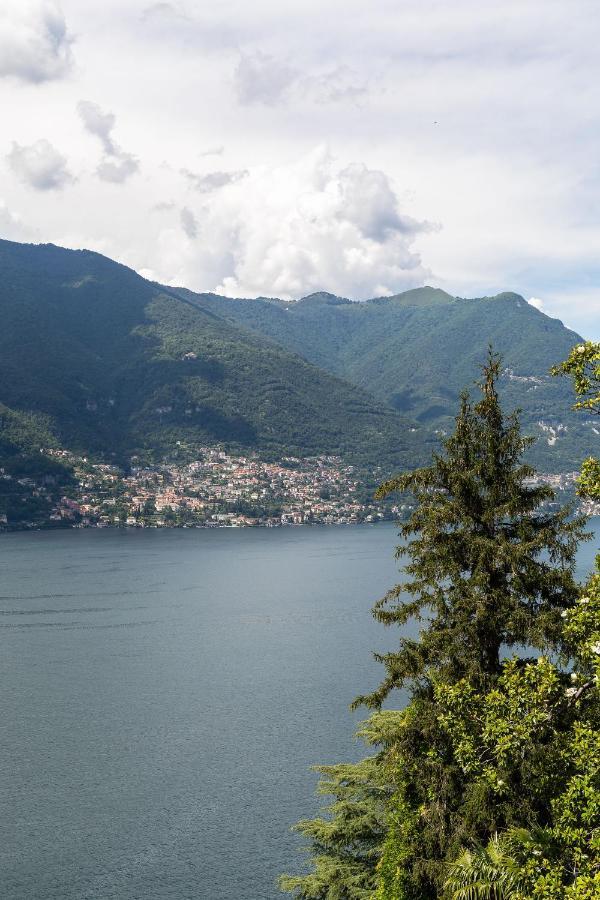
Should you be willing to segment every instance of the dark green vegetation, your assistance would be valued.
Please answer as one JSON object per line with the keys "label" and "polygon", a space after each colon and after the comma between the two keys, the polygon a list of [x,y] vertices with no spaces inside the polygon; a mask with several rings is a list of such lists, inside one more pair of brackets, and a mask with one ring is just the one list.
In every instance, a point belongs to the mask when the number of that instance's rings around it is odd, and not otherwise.
{"label": "dark green vegetation", "polygon": [[[0,402],[0,525],[4,524],[4,516],[8,522],[28,521],[45,522],[53,505],[73,483],[69,468],[39,452],[40,447],[56,447],[56,439],[50,429],[47,419],[40,415],[15,411]],[[31,488],[34,483],[42,489],[33,494]]]}
{"label": "dark green vegetation", "polygon": [[[453,433],[430,466],[383,484],[381,492],[412,490],[418,505],[401,531],[407,539],[407,582],[392,589],[374,609],[375,617],[389,626],[403,625],[412,617],[423,625],[418,640],[400,639],[398,650],[384,655],[385,679],[378,689],[358,701],[378,709],[365,726],[367,741],[380,749],[362,765],[329,768],[321,789],[338,797],[345,788],[344,803],[334,802],[329,818],[300,823],[299,829],[311,840],[312,873],[282,880],[282,888],[308,900],[593,900],[600,894],[600,572],[595,573],[582,591],[573,578],[574,553],[582,534],[582,522],[542,508],[548,490],[523,484],[531,470],[520,460],[527,444],[514,417],[504,418],[497,393],[498,360],[491,356],[484,371],[481,399],[475,405],[464,395]],[[398,686],[408,689],[410,701],[404,710],[379,710]],[[502,651],[525,646],[533,658],[503,657]]]}
{"label": "dark green vegetation", "polygon": [[[578,399],[574,406],[575,410],[581,411],[593,416],[600,416],[600,344],[588,341],[573,348],[567,359],[559,366],[553,368],[553,374],[569,376],[572,380],[576,395]],[[582,463],[578,494],[584,497],[600,503],[600,459],[594,456],[590,456]]]}
{"label": "dark green vegetation", "polygon": [[556,360],[565,357],[579,336],[531,306],[515,292],[481,299],[457,299],[438,289],[421,288],[391,297],[357,303],[325,293],[314,294],[296,303],[265,299],[234,300],[210,294],[181,293],[200,306],[245,325],[283,344],[321,367],[361,387],[429,429],[449,431],[460,391],[475,380],[490,342],[503,358],[503,371],[499,384],[500,395],[509,408],[521,408],[524,431],[540,439],[528,455],[542,471],[565,471],[577,469],[581,456],[593,451],[599,440],[588,421],[572,412],[568,385],[550,377],[549,369]]}
{"label": "dark green vegetation", "polygon": [[[357,460],[384,460],[400,465],[414,463],[417,433],[411,432],[405,419],[363,391],[318,368],[287,349],[138,276],[135,272],[93,252],[65,250],[51,245],[24,245],[1,241],[0,246],[0,401],[15,411],[39,416],[61,447],[125,462],[134,452],[147,457],[185,453],[186,447],[219,442],[240,448],[258,449],[274,457],[293,454],[338,453]],[[38,452],[41,439],[47,445],[50,437],[30,431],[30,448]]]}
{"label": "dark green vegetation", "polygon": [[[336,897],[359,898],[371,896],[377,885],[377,864],[381,855],[381,846],[386,834],[386,805],[391,798],[390,780],[385,778],[381,755],[363,760],[358,763],[314,767],[323,776],[318,787],[321,795],[333,797],[333,801],[325,809],[326,816],[300,822],[295,829],[312,842],[314,870],[309,876],[284,876],[281,881],[281,889],[307,897]],[[380,735],[376,732],[375,741],[380,741]]]}

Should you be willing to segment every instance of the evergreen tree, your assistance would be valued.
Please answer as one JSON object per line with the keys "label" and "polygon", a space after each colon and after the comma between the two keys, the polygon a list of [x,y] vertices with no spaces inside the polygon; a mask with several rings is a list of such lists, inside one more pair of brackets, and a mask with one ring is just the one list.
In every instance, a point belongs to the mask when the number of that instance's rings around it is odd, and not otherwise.
{"label": "evergreen tree", "polygon": [[516,414],[505,418],[498,400],[499,359],[490,352],[480,386],[482,397],[475,405],[463,394],[454,432],[430,467],[398,477],[380,488],[382,496],[393,490],[412,490],[418,505],[400,532],[408,540],[406,572],[412,579],[393,588],[374,609],[375,616],[387,625],[403,625],[413,617],[424,623],[418,639],[401,638],[399,650],[381,656],[387,675],[377,691],[360,700],[377,708],[393,689],[408,683],[412,696],[393,748],[398,775],[396,793],[389,806],[389,828],[381,858],[379,896],[384,900],[431,900],[443,896],[446,868],[465,846],[485,844],[495,832],[549,820],[549,800],[537,778],[550,770],[542,748],[514,768],[511,792],[486,777],[477,778],[463,765],[455,734],[443,716],[445,691],[457,690],[459,696],[483,696],[495,689],[503,671],[501,652],[505,647],[526,647],[544,651],[562,651],[563,613],[572,606],[578,591],[573,572],[577,543],[583,536],[583,519],[569,520],[570,509],[550,512],[544,504],[555,496],[548,487],[531,483],[535,471],[520,459],[531,440],[522,436]]}
{"label": "evergreen tree", "polygon": [[[464,900],[469,897],[550,900],[597,900],[600,893],[600,602],[600,555],[595,569],[575,604],[563,612],[563,668],[544,658],[525,666],[509,660],[495,689],[479,697],[466,685],[441,686],[437,698],[460,765],[469,775],[471,791],[481,781],[496,785],[497,792],[511,796],[513,807],[524,794],[531,796],[537,791],[544,797],[546,817],[528,831],[513,829],[494,836],[487,847],[468,848],[449,868],[445,885],[451,900]],[[552,371],[556,373],[573,377],[578,409],[600,413],[600,344],[587,343],[574,347],[566,361]],[[590,457],[583,465],[578,491],[582,497],[600,500],[600,462]],[[514,776],[529,767],[527,782]]]}
{"label": "evergreen tree", "polygon": [[[303,900],[366,900],[373,896],[377,883],[377,869],[386,828],[386,808],[393,790],[390,772],[386,769],[381,751],[377,755],[369,757],[357,763],[314,767],[322,775],[317,790],[320,795],[333,797],[332,801],[322,810],[324,815],[300,822],[293,828],[311,841],[309,849],[314,869],[311,873],[298,876],[282,876],[280,880],[281,889]],[[385,746],[396,731],[396,717],[402,714],[386,711],[372,716],[359,733],[367,744]]]}
{"label": "evergreen tree", "polygon": [[480,385],[482,397],[474,406],[466,393],[462,397],[454,434],[444,441],[443,452],[434,456],[432,465],[394,478],[381,486],[377,494],[381,499],[394,491],[412,491],[418,505],[399,532],[409,543],[398,548],[397,555],[410,557],[404,570],[412,579],[393,587],[374,609],[374,616],[385,625],[405,625],[411,618],[426,623],[418,639],[401,638],[399,650],[377,657],[385,665],[386,677],[378,690],[356,701],[378,708],[391,690],[411,682],[426,689],[430,671],[451,681],[466,677],[482,687],[499,675],[501,647],[524,646],[557,650],[562,612],[576,595],[573,567],[577,545],[582,536],[582,519],[569,520],[571,509],[549,512],[543,505],[555,496],[548,486],[530,484],[535,471],[520,458],[533,439],[522,436],[517,415],[503,416],[496,387],[500,369],[499,357],[490,352]]}
{"label": "evergreen tree", "polygon": [[[500,360],[490,352],[480,386],[482,397],[475,405],[463,394],[455,429],[429,467],[391,479],[378,490],[382,497],[393,491],[412,491],[418,503],[400,533],[409,542],[397,550],[398,557],[406,556],[408,581],[396,586],[375,606],[374,616],[384,624],[404,626],[411,618],[423,623],[419,639],[401,638],[398,650],[377,657],[385,664],[385,679],[376,691],[355,701],[378,709],[393,689],[408,686],[411,700],[402,712],[388,712],[390,726],[378,740],[383,748],[369,765],[368,794],[387,786],[384,827],[379,823],[369,859],[351,852],[353,868],[343,871],[339,866],[339,846],[325,840],[329,834],[346,834],[343,846],[351,848],[352,803],[359,802],[358,817],[366,794],[345,797],[351,806],[332,805],[329,819],[300,825],[311,841],[316,873],[283,885],[307,900],[353,900],[357,874],[362,871],[370,890],[373,858],[377,859],[377,900],[436,900],[444,896],[448,867],[468,847],[484,846],[496,833],[534,824],[544,826],[551,820],[548,782],[556,772],[565,785],[569,770],[562,759],[548,762],[543,739],[532,741],[532,754],[516,752],[510,775],[510,789],[506,789],[500,768],[482,772],[465,764],[461,738],[468,744],[469,733],[461,734],[454,711],[463,705],[476,734],[482,711],[476,702],[496,690],[505,672],[501,657],[504,647],[527,647],[545,651],[565,651],[563,614],[572,608],[578,592],[573,573],[576,548],[583,532],[582,519],[570,519],[570,510],[550,511],[545,504],[555,496],[550,488],[532,483],[533,469],[521,461],[530,440],[521,435],[517,416],[504,417],[496,391]],[[565,686],[548,676],[552,699],[561,705]],[[506,725],[508,735],[496,734],[502,748],[519,716],[512,715]],[[536,665],[523,659],[514,663],[516,675]],[[536,717],[528,719],[529,735],[536,735]],[[492,752],[486,743],[482,757]]]}

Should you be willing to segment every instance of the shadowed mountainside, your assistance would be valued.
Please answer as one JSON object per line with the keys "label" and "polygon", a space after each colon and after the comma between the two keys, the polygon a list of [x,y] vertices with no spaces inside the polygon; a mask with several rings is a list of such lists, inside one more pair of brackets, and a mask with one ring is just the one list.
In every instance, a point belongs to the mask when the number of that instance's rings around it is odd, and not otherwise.
{"label": "shadowed mountainside", "polygon": [[412,464],[416,458],[417,434],[403,416],[365,392],[306,361],[294,352],[209,309],[143,279],[132,270],[94,252],[65,250],[52,245],[24,245],[0,240],[0,401],[17,413],[36,414],[60,445],[84,452],[125,458],[134,453],[180,453],[186,444],[223,443],[273,454],[340,453],[352,458]]}

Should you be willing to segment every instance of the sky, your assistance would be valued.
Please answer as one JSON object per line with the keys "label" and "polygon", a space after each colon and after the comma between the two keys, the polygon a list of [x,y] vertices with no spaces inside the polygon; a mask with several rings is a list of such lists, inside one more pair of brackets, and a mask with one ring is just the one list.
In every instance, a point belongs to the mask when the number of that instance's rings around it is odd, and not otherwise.
{"label": "sky", "polygon": [[600,339],[600,8],[596,0],[370,0],[252,0],[147,2],[131,0],[2,0],[0,7],[0,237],[97,250],[167,284],[246,297],[262,295],[296,298],[320,289],[356,299],[392,294],[425,283],[459,296],[485,296],[511,289],[590,339]]}

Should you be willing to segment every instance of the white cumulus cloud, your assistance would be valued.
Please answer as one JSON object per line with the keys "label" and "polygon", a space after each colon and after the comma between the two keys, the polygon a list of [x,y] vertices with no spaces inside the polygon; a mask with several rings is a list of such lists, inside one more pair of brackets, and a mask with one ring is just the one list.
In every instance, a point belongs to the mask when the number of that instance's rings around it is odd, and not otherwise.
{"label": "white cumulus cloud", "polygon": [[41,191],[62,189],[75,180],[67,169],[67,159],[46,139],[41,139],[26,147],[14,142],[12,148],[7,157],[11,169],[22,182],[37,190]]}
{"label": "white cumulus cloud", "polygon": [[319,148],[293,164],[250,170],[247,177],[222,188],[202,211],[202,225],[196,231],[210,238],[199,245],[183,244],[175,231],[167,228],[160,234],[158,253],[160,271],[170,270],[170,281],[236,296],[274,295],[290,299],[321,289],[356,298],[388,294],[421,284],[428,274],[412,244],[417,235],[430,227],[403,214],[398,197],[385,174],[359,163],[341,167],[325,148]]}
{"label": "white cumulus cloud", "polygon": [[71,38],[68,33],[66,21],[57,3],[47,0],[2,0],[0,7],[0,77],[12,77],[25,82],[38,83],[60,78],[68,72],[72,64]]}

